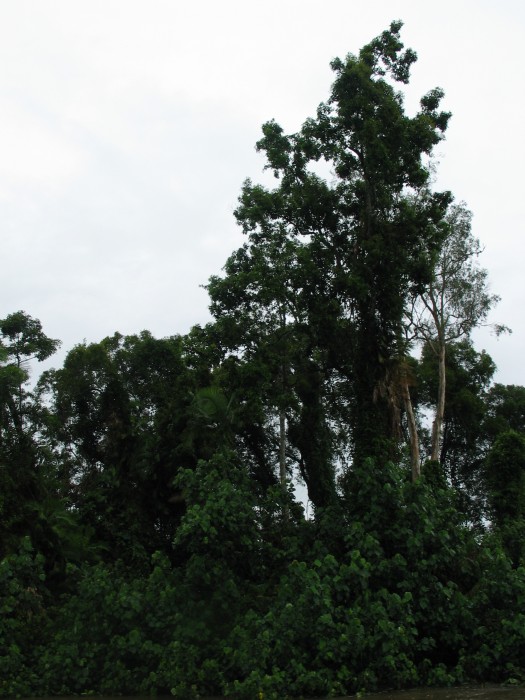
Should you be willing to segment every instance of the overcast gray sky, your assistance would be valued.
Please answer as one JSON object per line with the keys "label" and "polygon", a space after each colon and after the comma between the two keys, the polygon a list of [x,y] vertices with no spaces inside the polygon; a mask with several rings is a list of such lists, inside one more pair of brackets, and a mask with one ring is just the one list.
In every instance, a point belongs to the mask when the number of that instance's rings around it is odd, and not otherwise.
{"label": "overcast gray sky", "polygon": [[263,122],[274,117],[288,132],[295,131],[329,94],[332,58],[356,52],[397,18],[404,20],[403,39],[419,56],[407,94],[407,110],[414,112],[422,95],[437,85],[446,91],[444,107],[453,113],[446,141],[438,147],[438,188],[449,189],[474,212],[474,232],[484,244],[483,265],[489,269],[492,290],[503,298],[492,319],[512,326],[514,334],[498,341],[483,332],[477,346],[487,348],[499,366],[498,382],[525,384],[524,256],[523,169],[525,163],[523,53],[525,41],[525,3],[509,0],[376,1],[330,0],[193,0],[0,0],[0,212],[1,238],[0,319],[19,308],[40,319],[47,334],[63,341],[63,351],[52,364],[60,364],[63,353],[82,340],[97,341],[117,331],[127,334],[147,329],[158,337],[187,332],[192,325],[208,321],[207,294],[201,287],[243,240],[232,216],[243,179],[262,180],[263,159],[253,150]]}

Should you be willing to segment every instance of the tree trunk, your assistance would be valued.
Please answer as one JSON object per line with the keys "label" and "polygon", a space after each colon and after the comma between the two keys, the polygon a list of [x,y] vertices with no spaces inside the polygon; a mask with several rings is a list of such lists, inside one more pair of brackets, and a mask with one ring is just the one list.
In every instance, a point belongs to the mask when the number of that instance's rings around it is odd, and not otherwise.
{"label": "tree trunk", "polygon": [[[279,472],[280,484],[283,491],[283,496],[287,487],[286,476],[286,421],[284,409],[279,409]],[[284,523],[288,520],[289,514],[289,509],[286,500],[282,513]]]}
{"label": "tree trunk", "polygon": [[408,427],[410,442],[411,467],[412,481],[416,482],[419,478],[421,474],[420,459],[419,442],[416,422],[407,381],[405,380],[402,388],[404,405],[407,417]]}
{"label": "tree trunk", "polygon": [[279,410],[279,468],[280,482],[283,489],[286,485],[286,422],[284,410]]}
{"label": "tree trunk", "polygon": [[445,354],[445,343],[440,341],[438,353],[439,371],[438,403],[437,401],[435,418],[433,424],[432,433],[431,460],[435,461],[439,461],[439,453],[442,429],[444,419],[445,409],[446,377]]}
{"label": "tree trunk", "polygon": [[[286,477],[286,445],[287,441],[286,428],[286,417],[284,408],[281,406],[279,409],[279,475],[280,483],[284,496],[287,488]],[[283,357],[281,365],[281,389],[285,397],[287,382],[286,359],[285,346],[283,346]],[[284,331],[286,327],[286,317],[284,312],[281,308],[281,329]],[[283,520],[287,522],[289,513],[286,500],[283,509]]]}

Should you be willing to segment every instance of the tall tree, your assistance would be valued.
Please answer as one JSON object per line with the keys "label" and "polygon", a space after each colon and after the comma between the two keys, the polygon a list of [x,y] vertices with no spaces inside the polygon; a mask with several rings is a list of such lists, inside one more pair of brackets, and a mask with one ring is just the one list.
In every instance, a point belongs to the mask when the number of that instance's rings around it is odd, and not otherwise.
{"label": "tall tree", "polygon": [[[226,278],[211,280],[212,311],[223,328],[243,328],[244,340],[236,347],[244,352],[251,333],[262,337],[269,311],[274,335],[286,320],[287,333],[295,334],[298,364],[294,365],[289,352],[285,363],[293,382],[296,410],[290,421],[290,431],[308,482],[331,485],[318,496],[320,504],[328,502],[335,491],[334,460],[337,443],[334,425],[343,418],[348,428],[337,436],[351,436],[353,459],[362,463],[370,456],[380,459],[394,455],[399,426],[398,392],[390,385],[399,374],[395,368],[407,350],[403,337],[403,312],[406,295],[430,280],[429,258],[439,247],[443,233],[439,225],[449,201],[449,194],[433,194],[416,207],[406,194],[425,188],[429,175],[425,160],[443,136],[450,114],[438,110],[443,92],[436,88],[421,99],[421,111],[413,117],[405,115],[402,96],[393,85],[407,83],[416,54],[409,49],[404,52],[400,37],[401,22],[395,22],[356,55],[331,63],[336,76],[329,101],[319,107],[316,118],[308,119],[298,133],[287,136],[276,122],[265,123],[257,148],[266,153],[267,166],[279,182],[273,190],[245,182],[236,216],[249,240],[226,264]],[[319,174],[319,162],[328,164],[333,176],[325,181]]]}

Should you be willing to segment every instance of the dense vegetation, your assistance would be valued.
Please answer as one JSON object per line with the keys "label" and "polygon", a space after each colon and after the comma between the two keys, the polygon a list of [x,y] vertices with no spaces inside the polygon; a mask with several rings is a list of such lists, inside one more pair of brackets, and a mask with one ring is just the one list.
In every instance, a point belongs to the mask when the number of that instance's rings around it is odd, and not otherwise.
{"label": "dense vegetation", "polygon": [[[432,149],[443,137],[450,116],[439,109],[442,92],[436,88],[422,98],[420,112],[408,117],[396,85],[407,83],[415,54],[400,43],[398,22],[355,55],[332,63],[336,78],[329,98],[295,135],[286,135],[276,122],[265,123],[259,147],[277,181],[273,190],[245,182],[235,215],[247,238],[208,285],[213,321],[184,335],[157,340],[149,332],[77,345],[68,353],[62,369],[47,371],[30,391],[27,363],[50,357],[58,346],[27,313],[17,311],[0,321],[0,695],[120,694],[227,695],[249,698],[343,694],[388,687],[525,680],[525,387],[493,384],[494,362],[472,346],[471,331],[485,322],[497,298],[489,294],[467,208],[431,188]],[[293,490],[298,479],[308,489],[308,514]]]}

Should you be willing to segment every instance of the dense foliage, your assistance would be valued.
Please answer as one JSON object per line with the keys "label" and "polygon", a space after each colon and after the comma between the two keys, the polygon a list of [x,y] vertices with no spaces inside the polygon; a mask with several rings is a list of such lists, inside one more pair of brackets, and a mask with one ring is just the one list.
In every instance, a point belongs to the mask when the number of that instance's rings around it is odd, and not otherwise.
{"label": "dense foliage", "polygon": [[[253,699],[337,695],[387,688],[493,681],[525,682],[525,387],[493,384],[495,365],[486,352],[474,349],[469,335],[486,317],[498,298],[488,293],[468,210],[430,187],[431,153],[446,131],[449,115],[439,109],[442,92],[435,88],[422,98],[420,112],[407,116],[396,83],[407,84],[416,53],[403,49],[398,21],[354,56],[332,62],[336,78],[329,99],[298,133],[287,136],[276,122],[265,124],[259,145],[277,179],[274,190],[245,182],[236,215],[247,242],[227,260],[223,274],[208,281],[213,321],[184,335],[157,340],[148,332],[77,345],[67,355],[62,369],[46,371],[30,390],[29,364],[50,357],[60,343],[44,335],[40,322],[19,310],[0,321],[0,696],[95,694],[171,694],[182,699],[214,694]],[[295,487],[307,490],[308,506],[303,503]],[[332,174],[327,181],[318,174],[327,166]]]}

